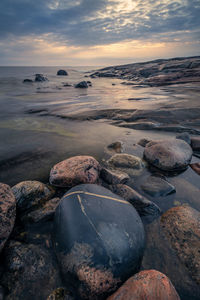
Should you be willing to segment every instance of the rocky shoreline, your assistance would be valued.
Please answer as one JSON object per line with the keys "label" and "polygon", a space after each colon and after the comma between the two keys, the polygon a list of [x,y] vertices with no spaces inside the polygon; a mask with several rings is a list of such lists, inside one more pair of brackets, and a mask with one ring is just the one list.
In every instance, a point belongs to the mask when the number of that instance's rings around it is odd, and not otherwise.
{"label": "rocky shoreline", "polygon": [[[175,193],[179,183],[172,185],[167,178],[168,174],[175,176],[191,167],[192,172],[199,175],[199,163],[191,163],[193,155],[200,152],[200,138],[184,133],[176,137],[163,140],[137,140],[143,148],[143,158],[124,152],[123,145],[120,141],[108,145],[109,156],[101,165],[93,156],[75,156],[58,163],[52,167],[49,180],[50,184],[46,184],[36,181],[22,181],[11,188],[7,185],[0,183],[0,299],[33,299],[50,300],[107,299],[111,300],[140,299],[148,298],[161,300],[186,299],[197,300],[200,296],[200,252],[200,214],[198,210],[188,205],[176,204],[163,213],[161,208],[152,199]],[[146,196],[141,195],[129,184],[147,170],[154,168],[154,173],[144,180],[141,186]]]}

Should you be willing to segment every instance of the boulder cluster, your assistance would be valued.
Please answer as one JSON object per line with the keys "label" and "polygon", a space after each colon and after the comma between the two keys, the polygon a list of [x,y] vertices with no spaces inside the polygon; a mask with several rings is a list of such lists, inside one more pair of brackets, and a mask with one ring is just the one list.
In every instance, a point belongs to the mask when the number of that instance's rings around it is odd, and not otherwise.
{"label": "boulder cluster", "polygon": [[[200,292],[200,212],[188,205],[181,205],[171,208],[163,213],[159,206],[147,197],[162,197],[176,192],[176,188],[164,177],[171,172],[182,172],[189,166],[194,151],[200,151],[200,138],[185,140],[177,138],[163,140],[139,142],[144,148],[144,154],[143,158],[122,152],[123,148],[119,141],[107,146],[112,156],[102,165],[93,156],[77,156],[71,157],[54,165],[50,172],[49,185],[36,181],[23,181],[11,187],[1,182],[0,187],[0,299],[81,300],[87,299],[102,300],[180,300],[178,293],[188,295],[189,299],[198,299]],[[159,236],[163,236],[166,249],[162,253],[162,260],[168,262],[168,248],[174,260],[174,264],[167,263],[162,270],[156,268],[157,262],[153,261],[151,266],[147,264],[146,242],[152,243],[152,248],[161,247],[161,243],[157,242],[147,231],[152,222],[158,226]],[[146,178],[141,186],[145,196],[139,193],[130,186],[129,182],[142,174],[147,168],[156,168],[159,172]],[[175,276],[180,272],[175,268],[180,264],[183,269],[187,284],[182,291],[180,276]],[[150,223],[144,230],[144,221],[147,216],[152,216]],[[199,165],[191,164],[192,169],[198,173]]]}

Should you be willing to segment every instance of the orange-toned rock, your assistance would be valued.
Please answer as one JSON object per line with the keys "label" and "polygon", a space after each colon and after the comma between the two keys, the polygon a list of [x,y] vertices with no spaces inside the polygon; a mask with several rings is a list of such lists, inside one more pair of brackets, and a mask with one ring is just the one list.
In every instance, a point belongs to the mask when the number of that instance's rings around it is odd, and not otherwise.
{"label": "orange-toned rock", "polygon": [[190,164],[190,166],[199,176],[200,174],[200,163],[192,163],[194,164]]}
{"label": "orange-toned rock", "polygon": [[138,273],[132,277],[127,280],[124,285],[120,288],[111,296],[106,300],[147,300],[145,299],[152,300],[180,300],[180,299],[174,287],[168,277],[162,273],[155,270],[146,270]]}
{"label": "orange-toned rock", "polygon": [[99,177],[100,167],[100,166],[96,159],[90,156],[75,156],[60,162],[53,167],[50,173],[50,183],[55,186],[62,187],[72,187],[79,184],[84,183],[92,183],[90,184],[96,183]]}
{"label": "orange-toned rock", "polygon": [[11,189],[8,185],[0,183],[0,253],[4,246],[4,245],[12,231],[15,222],[16,212],[16,201]]}

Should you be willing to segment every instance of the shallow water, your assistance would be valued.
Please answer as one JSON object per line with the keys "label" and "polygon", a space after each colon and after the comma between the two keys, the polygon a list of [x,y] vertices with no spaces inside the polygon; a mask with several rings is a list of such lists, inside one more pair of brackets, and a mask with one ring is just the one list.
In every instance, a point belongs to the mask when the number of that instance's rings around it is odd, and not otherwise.
{"label": "shallow water", "polygon": [[[138,87],[121,84],[122,80],[106,78],[100,78],[92,79],[84,77],[91,68],[65,68],[70,76],[55,76],[59,67],[0,67],[0,181],[12,185],[24,180],[40,180],[44,182],[48,182],[49,171],[54,164],[73,155],[92,155],[102,162],[111,155],[105,147],[118,139],[124,143],[124,152],[143,157],[143,148],[136,143],[142,138],[155,139],[174,137],[176,133],[166,133],[150,131],[141,131],[113,126],[108,120],[90,121],[77,121],[62,117],[93,110],[110,109],[152,109],[172,105],[176,102],[178,107],[184,101],[188,101],[199,96],[192,85],[186,85],[182,88],[174,86],[161,88],[154,87]],[[197,196],[200,191],[200,183],[199,176],[189,167],[185,172],[172,176],[167,176],[168,181],[176,186],[176,193],[163,197],[154,198],[146,195],[141,188],[141,184],[151,172],[147,169],[140,175],[131,179],[129,184],[142,194],[160,206],[164,212],[170,207],[186,203],[199,210],[200,206]],[[41,73],[47,76],[50,81],[41,83],[23,83],[23,79],[27,78],[34,79],[35,73]],[[82,80],[90,80],[93,86],[86,89],[75,89],[73,85]],[[69,87],[63,87],[64,83],[73,84]],[[193,162],[200,161],[194,157]],[[154,250],[151,250],[152,258]],[[183,295],[183,299],[188,299]]]}

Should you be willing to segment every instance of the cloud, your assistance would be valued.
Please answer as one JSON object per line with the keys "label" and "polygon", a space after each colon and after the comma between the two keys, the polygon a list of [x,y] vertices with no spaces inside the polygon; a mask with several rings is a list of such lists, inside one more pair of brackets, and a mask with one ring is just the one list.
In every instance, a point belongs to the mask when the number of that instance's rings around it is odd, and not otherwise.
{"label": "cloud", "polygon": [[[29,39],[36,42],[30,43],[32,51],[41,46],[37,39],[42,39],[46,45],[56,43],[61,47],[73,47],[90,47],[135,41],[146,43],[177,43],[178,40],[187,43],[196,42],[200,37],[200,0],[95,0],[42,0],[38,1],[28,0],[0,0],[0,37],[1,47],[0,51],[2,55],[6,55],[6,49],[10,55],[20,51],[28,52],[28,46],[25,41]],[[11,47],[7,47],[10,42]]]}

